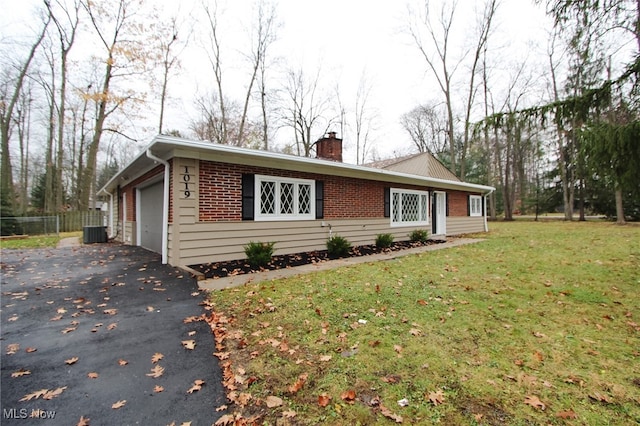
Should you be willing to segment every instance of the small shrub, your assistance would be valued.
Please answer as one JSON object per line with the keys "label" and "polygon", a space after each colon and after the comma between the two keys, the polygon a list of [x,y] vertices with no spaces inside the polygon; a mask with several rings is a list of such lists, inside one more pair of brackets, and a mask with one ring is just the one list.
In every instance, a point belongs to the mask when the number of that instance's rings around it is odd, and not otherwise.
{"label": "small shrub", "polygon": [[415,242],[420,242],[425,243],[428,239],[428,230],[418,229],[413,231],[409,234],[410,241]]}
{"label": "small shrub", "polygon": [[327,250],[330,257],[342,257],[347,256],[351,248],[351,245],[347,239],[338,235],[334,235],[327,239]]}
{"label": "small shrub", "polygon": [[249,263],[252,267],[264,267],[268,264],[272,257],[274,249],[275,242],[251,242],[244,246],[244,251],[246,256]]}
{"label": "small shrub", "polygon": [[388,233],[383,233],[385,234],[378,234],[376,237],[375,241],[375,245],[379,248],[388,248],[392,245],[394,240],[394,236],[392,234]]}

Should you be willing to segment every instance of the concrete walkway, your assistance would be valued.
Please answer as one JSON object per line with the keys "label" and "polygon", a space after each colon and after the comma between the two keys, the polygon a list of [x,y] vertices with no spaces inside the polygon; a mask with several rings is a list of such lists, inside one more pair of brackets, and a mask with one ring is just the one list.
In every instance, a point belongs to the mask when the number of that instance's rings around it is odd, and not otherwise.
{"label": "concrete walkway", "polygon": [[425,252],[445,249],[484,241],[484,239],[458,238],[451,238],[445,243],[436,244],[386,253],[340,259],[305,265],[291,268],[267,271],[249,274],[243,274],[221,278],[207,279],[199,279],[198,284],[199,288],[205,290],[218,290],[240,286],[249,283],[254,283],[290,277],[308,273],[321,271],[370,262],[389,260],[396,258]]}
{"label": "concrete walkway", "polygon": [[79,247],[81,246],[80,237],[69,237],[67,238],[62,238],[58,243],[56,247],[59,248],[64,248]]}

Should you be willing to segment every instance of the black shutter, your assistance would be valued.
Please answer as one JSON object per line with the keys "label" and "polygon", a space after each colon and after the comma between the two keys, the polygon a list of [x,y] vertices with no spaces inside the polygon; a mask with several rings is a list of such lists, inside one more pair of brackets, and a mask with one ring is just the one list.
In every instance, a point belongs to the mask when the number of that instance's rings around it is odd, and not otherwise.
{"label": "black shutter", "polygon": [[315,213],[316,219],[320,219],[324,218],[324,182],[319,180],[315,181],[315,207],[316,211]]}
{"label": "black shutter", "polygon": [[391,188],[388,187],[384,188],[384,217],[390,217],[391,207],[391,198],[390,189]]}
{"label": "black shutter", "polygon": [[481,204],[482,209],[481,214],[483,217],[485,214],[485,196],[481,196],[482,203]]}
{"label": "black shutter", "polygon": [[255,179],[254,174],[242,174],[242,220],[254,220],[255,192]]}
{"label": "black shutter", "polygon": [[467,216],[471,216],[471,195],[468,195],[467,200]]}
{"label": "black shutter", "polygon": [[449,214],[449,197],[448,193],[445,193],[446,207],[446,215],[448,218]]}

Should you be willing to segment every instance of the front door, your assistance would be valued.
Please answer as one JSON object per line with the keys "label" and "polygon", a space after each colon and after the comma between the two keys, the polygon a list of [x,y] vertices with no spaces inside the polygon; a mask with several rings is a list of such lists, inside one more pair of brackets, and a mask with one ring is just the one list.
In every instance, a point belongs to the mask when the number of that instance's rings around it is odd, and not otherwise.
{"label": "front door", "polygon": [[432,235],[446,235],[446,192],[433,192],[432,203]]}

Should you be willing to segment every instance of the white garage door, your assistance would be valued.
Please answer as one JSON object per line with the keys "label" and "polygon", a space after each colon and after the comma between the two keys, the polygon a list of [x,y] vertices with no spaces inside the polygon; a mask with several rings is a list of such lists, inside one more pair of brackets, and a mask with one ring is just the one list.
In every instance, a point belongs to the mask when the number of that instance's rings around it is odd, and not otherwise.
{"label": "white garage door", "polygon": [[163,181],[161,181],[140,189],[138,203],[139,209],[139,224],[140,234],[139,245],[145,248],[158,253],[162,253],[162,232],[163,228],[162,224],[163,210]]}

